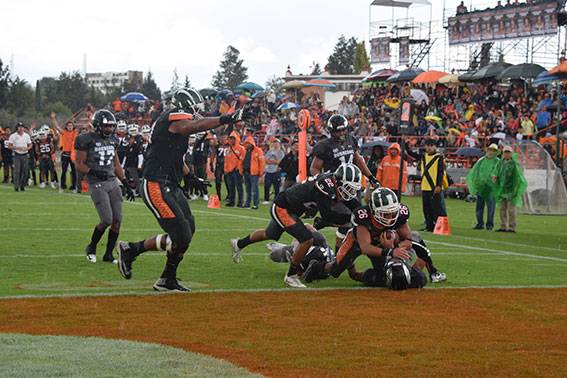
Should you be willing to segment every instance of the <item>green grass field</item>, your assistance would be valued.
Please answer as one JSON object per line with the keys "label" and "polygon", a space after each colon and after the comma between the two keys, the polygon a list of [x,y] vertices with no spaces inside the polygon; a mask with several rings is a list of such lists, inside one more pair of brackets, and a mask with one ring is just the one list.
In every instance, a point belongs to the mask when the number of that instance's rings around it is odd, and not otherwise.
{"label": "green grass field", "polygon": [[[163,252],[148,252],[140,256],[134,264],[132,280],[123,280],[115,264],[101,263],[94,264],[87,262],[84,251],[98,218],[89,195],[58,194],[55,190],[30,188],[23,193],[15,193],[10,185],[2,184],[0,190],[3,200],[0,206],[0,229],[4,235],[0,252],[0,297],[26,296],[143,293],[152,293],[152,284],[162,271],[164,264]],[[471,229],[475,222],[474,204],[458,200],[447,200],[448,211],[452,236],[424,234],[424,238],[432,251],[435,265],[449,277],[446,283],[427,286],[438,288],[560,286],[567,286],[567,219],[563,217],[518,215],[518,234],[500,233]],[[244,262],[235,265],[231,259],[230,238],[247,235],[250,231],[267,226],[269,218],[267,205],[261,205],[259,210],[226,208],[208,209],[204,200],[190,202],[196,219],[197,230],[187,254],[178,271],[179,278],[194,290],[259,290],[288,289],[282,279],[287,269],[286,265],[272,262],[263,242],[244,249]],[[132,241],[140,240],[160,232],[159,225],[139,198],[135,203],[124,202],[123,209],[124,216],[120,239]],[[402,200],[411,210],[410,228],[418,230],[423,219],[420,197],[409,197]],[[315,288],[355,288],[360,286],[345,274],[338,279],[331,278],[309,285]],[[106,243],[106,233],[96,253],[100,262]],[[368,267],[368,262],[363,256],[356,261],[360,268]],[[325,233],[333,245],[334,230],[325,229]],[[281,242],[290,242],[290,236],[284,236]]]}

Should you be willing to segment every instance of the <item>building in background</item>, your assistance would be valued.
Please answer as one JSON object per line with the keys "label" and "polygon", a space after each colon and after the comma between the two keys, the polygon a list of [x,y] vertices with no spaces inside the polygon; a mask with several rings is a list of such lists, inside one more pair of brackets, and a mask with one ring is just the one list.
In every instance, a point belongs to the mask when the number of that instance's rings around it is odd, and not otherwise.
{"label": "building in background", "polygon": [[126,72],[116,72],[94,73],[86,73],[86,81],[89,86],[92,86],[105,94],[109,93],[115,88],[122,88],[125,82],[135,83],[137,89],[142,88],[143,78],[143,71],[128,71]]}

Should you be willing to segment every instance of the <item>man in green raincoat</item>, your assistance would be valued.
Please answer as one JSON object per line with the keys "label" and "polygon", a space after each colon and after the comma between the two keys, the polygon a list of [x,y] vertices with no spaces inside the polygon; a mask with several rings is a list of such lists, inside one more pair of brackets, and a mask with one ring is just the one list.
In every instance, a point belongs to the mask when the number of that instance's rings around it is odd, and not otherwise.
{"label": "man in green raincoat", "polygon": [[484,229],[484,210],[485,204],[487,209],[486,230],[492,230],[494,226],[494,216],[496,203],[492,185],[493,170],[500,160],[497,156],[498,150],[498,146],[493,143],[488,148],[485,155],[476,162],[466,179],[466,183],[470,194],[477,196],[476,207],[476,211],[477,225],[472,229]]}
{"label": "man in green raincoat", "polygon": [[494,193],[496,198],[500,203],[500,215],[501,225],[497,232],[516,232],[516,206],[522,206],[522,195],[528,186],[520,165],[512,156],[513,151],[511,146],[506,146],[503,150],[503,157],[495,167],[493,180],[494,186]]}

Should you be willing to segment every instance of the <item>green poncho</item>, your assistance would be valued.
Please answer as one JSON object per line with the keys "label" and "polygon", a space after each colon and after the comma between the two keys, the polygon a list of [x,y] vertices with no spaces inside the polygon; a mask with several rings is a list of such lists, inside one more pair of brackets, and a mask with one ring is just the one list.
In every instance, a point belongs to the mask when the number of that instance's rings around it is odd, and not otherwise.
{"label": "green poncho", "polygon": [[490,160],[486,155],[477,161],[469,173],[466,178],[466,183],[470,194],[473,195],[477,193],[480,197],[486,201],[492,201],[494,198],[492,183],[493,172],[495,167],[500,160],[495,154]]}
{"label": "green poncho", "polygon": [[523,206],[522,195],[528,185],[526,180],[524,177],[520,164],[513,158],[507,162],[503,159],[495,166],[494,175],[497,179],[493,186],[495,196],[497,201],[504,199],[510,200],[513,206]]}

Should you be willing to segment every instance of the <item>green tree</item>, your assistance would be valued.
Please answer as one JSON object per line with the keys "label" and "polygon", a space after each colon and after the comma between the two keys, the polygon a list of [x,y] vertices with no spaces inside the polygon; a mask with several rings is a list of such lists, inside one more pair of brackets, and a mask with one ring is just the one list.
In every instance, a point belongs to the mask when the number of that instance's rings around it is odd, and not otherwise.
{"label": "green tree", "polygon": [[322,71],[320,66],[318,62],[313,62],[313,65],[309,68],[312,68],[312,71],[310,75],[320,75]]}
{"label": "green tree", "polygon": [[129,80],[125,80],[123,84],[121,90],[121,94],[124,94],[132,92],[138,92],[140,89],[136,83],[134,82],[130,82]]}
{"label": "green tree", "polygon": [[74,112],[87,104],[87,99],[89,91],[88,85],[78,71],[75,71],[71,73],[62,72],[59,77],[56,83],[56,98],[51,100],[52,103],[60,101]]}
{"label": "green tree", "polygon": [[218,90],[225,89],[229,89],[233,90],[236,86],[248,79],[247,69],[249,69],[243,65],[244,61],[239,58],[240,51],[234,47],[229,45],[223,56],[223,60],[220,63],[220,68],[213,77],[211,83],[212,87]]}
{"label": "green tree", "polygon": [[265,84],[266,91],[272,90],[278,95],[282,92],[280,89],[281,87],[285,82],[282,78],[276,75],[271,75],[267,80]]}
{"label": "green tree", "polygon": [[1,59],[0,60],[0,108],[6,106],[7,102],[7,96],[9,91],[10,81],[10,75],[9,68],[8,66],[4,67],[3,68],[3,63]]}
{"label": "green tree", "polygon": [[7,107],[9,111],[19,117],[23,117],[24,115],[28,114],[33,110],[34,98],[34,92],[30,85],[26,81],[16,77],[15,79],[10,81],[10,86],[7,98]]}
{"label": "green tree", "polygon": [[333,52],[328,59],[328,69],[331,74],[350,74],[354,73],[354,61],[357,44],[357,40],[353,37],[347,40],[342,34],[335,46]]}
{"label": "green tree", "polygon": [[36,81],[35,96],[35,109],[37,112],[41,112],[42,106],[42,99],[40,81],[38,80]]}
{"label": "green tree", "polygon": [[364,40],[363,42],[358,43],[356,47],[355,55],[353,64],[355,73],[359,74],[361,72],[369,69],[370,65],[370,60],[366,50]]}
{"label": "green tree", "polygon": [[161,92],[154,79],[151,71],[148,71],[148,72],[143,82],[142,89],[142,93],[148,97],[149,98],[155,100],[160,100],[161,98]]}

